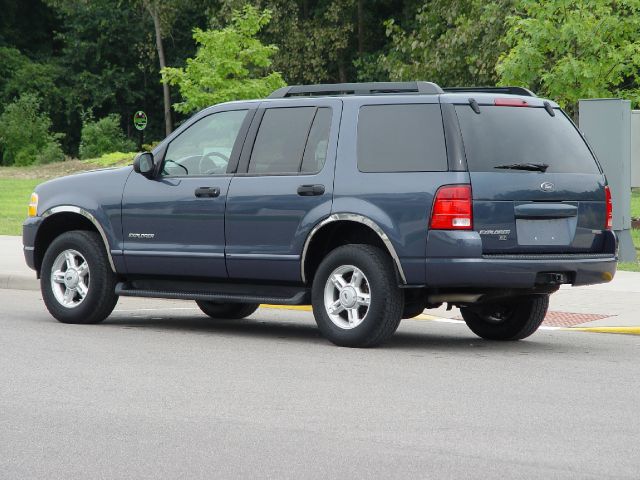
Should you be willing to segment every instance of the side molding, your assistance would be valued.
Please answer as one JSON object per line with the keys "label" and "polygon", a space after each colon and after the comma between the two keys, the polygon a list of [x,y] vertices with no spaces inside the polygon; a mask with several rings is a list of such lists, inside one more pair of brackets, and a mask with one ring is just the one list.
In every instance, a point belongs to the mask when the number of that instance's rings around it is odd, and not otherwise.
{"label": "side molding", "polygon": [[403,284],[407,283],[405,275],[399,258],[389,238],[386,234],[375,222],[368,218],[361,215],[349,213],[337,213],[331,215],[319,223],[312,229],[305,242],[303,247],[301,259],[301,277],[303,282],[306,283],[305,262],[308,249],[312,239],[317,232],[327,224],[338,221],[351,221],[360,223],[372,229],[380,238],[386,247],[389,253],[393,259],[397,267]]}
{"label": "side molding", "polygon": [[100,224],[92,214],[80,207],[68,205],[64,205],[60,206],[56,206],[49,209],[41,215],[42,219],[58,213],[74,213],[79,214],[86,218],[95,226],[102,238],[110,265],[113,272],[116,273],[115,265],[114,264],[106,235],[104,230]]}

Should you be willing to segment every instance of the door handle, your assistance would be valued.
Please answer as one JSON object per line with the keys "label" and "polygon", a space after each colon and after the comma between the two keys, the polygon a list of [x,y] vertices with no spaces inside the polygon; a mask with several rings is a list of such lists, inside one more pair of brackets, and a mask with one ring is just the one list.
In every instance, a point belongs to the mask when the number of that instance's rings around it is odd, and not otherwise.
{"label": "door handle", "polygon": [[313,185],[302,185],[298,187],[297,191],[298,195],[303,196],[315,196],[324,194],[325,190],[324,185],[318,184]]}
{"label": "door handle", "polygon": [[195,190],[195,196],[199,198],[211,198],[218,197],[220,194],[220,189],[217,187],[200,187]]}

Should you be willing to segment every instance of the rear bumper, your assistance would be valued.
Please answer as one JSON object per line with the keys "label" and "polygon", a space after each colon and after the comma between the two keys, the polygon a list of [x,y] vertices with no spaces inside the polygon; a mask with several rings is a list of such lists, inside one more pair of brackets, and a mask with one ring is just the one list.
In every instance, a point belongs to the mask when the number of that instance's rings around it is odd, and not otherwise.
{"label": "rear bumper", "polygon": [[540,285],[541,274],[548,273],[558,273],[567,275],[568,283],[575,285],[584,285],[610,282],[615,274],[617,262],[615,255],[595,258],[548,259],[478,258],[436,259],[427,259],[427,286],[432,287],[479,287],[502,288],[530,288]]}
{"label": "rear bumper", "polygon": [[453,287],[488,288],[531,288],[542,285],[547,285],[547,274],[561,274],[564,279],[563,284],[582,285],[605,283],[611,281],[615,275],[617,263],[616,248],[616,238],[614,232],[607,232],[606,251],[598,254],[545,254],[483,255],[481,241],[476,232],[430,232],[427,249],[428,255],[426,262],[426,283],[428,287],[444,288]]}

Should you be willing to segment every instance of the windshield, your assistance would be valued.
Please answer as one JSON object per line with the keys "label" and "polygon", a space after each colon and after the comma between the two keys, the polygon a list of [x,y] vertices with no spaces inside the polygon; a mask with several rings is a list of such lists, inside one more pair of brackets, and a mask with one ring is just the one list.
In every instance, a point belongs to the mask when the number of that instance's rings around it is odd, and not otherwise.
{"label": "windshield", "polygon": [[[561,111],[556,110],[553,118],[544,108],[488,106],[480,106],[480,114],[476,114],[469,105],[457,105],[456,109],[462,133],[469,170],[478,172],[497,171],[496,167],[517,164],[547,164],[546,171],[550,173],[601,173],[590,151],[579,133]],[[528,169],[513,169],[515,173],[526,173]]]}

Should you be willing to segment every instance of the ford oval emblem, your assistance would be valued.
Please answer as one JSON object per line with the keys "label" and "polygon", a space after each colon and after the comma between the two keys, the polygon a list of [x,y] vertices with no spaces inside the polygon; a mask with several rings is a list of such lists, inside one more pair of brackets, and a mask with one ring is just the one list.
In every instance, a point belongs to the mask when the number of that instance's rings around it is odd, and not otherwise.
{"label": "ford oval emblem", "polygon": [[540,189],[545,192],[553,192],[555,189],[555,185],[551,182],[544,182],[540,185]]}

